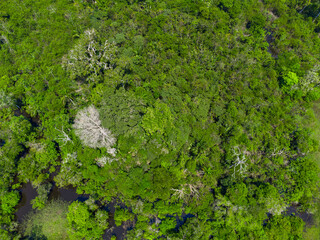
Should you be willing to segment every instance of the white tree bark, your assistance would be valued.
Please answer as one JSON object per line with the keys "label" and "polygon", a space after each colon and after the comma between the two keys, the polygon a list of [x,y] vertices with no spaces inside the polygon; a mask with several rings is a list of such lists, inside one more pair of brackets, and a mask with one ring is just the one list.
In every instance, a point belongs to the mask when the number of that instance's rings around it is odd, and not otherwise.
{"label": "white tree bark", "polygon": [[11,96],[11,94],[6,94],[4,91],[0,90],[0,109],[2,108],[9,107],[14,105],[14,102]]}
{"label": "white tree bark", "polygon": [[247,168],[247,164],[246,162],[247,160],[245,156],[241,151],[239,147],[238,148],[237,146],[232,149],[234,158],[234,164],[229,168],[233,167],[234,172],[233,173],[232,175],[235,179],[237,171],[239,173],[242,178],[244,174],[245,173]]}
{"label": "white tree bark", "polygon": [[312,90],[320,85],[320,77],[318,73],[320,70],[320,65],[315,65],[312,69],[307,72],[306,76],[300,79],[299,84],[299,88],[305,92],[306,93],[312,91]]}
{"label": "white tree bark", "polygon": [[61,135],[63,136],[59,136],[59,137],[55,139],[60,141],[62,142],[62,146],[64,146],[67,142],[71,141],[69,142],[73,142],[72,140],[64,130],[62,126],[62,130],[60,130],[56,128],[55,129],[63,134]]}
{"label": "white tree bark", "polygon": [[117,150],[111,147],[116,143],[116,139],[111,132],[111,131],[101,126],[101,122],[99,118],[99,113],[94,106],[90,106],[86,108],[81,110],[80,110],[76,116],[73,126],[78,137],[80,138],[84,145],[94,148],[101,148],[106,147],[108,151],[111,155],[115,156]]}
{"label": "white tree bark", "polygon": [[71,78],[82,77],[86,77],[88,81],[96,81],[96,79],[100,74],[100,70],[105,70],[112,69],[112,63],[115,57],[116,53],[116,47],[114,43],[110,43],[106,41],[102,44],[99,43],[97,35],[94,29],[87,29],[84,33],[80,38],[78,42],[73,49],[69,51],[68,55],[64,56],[62,60],[62,65],[70,74]]}

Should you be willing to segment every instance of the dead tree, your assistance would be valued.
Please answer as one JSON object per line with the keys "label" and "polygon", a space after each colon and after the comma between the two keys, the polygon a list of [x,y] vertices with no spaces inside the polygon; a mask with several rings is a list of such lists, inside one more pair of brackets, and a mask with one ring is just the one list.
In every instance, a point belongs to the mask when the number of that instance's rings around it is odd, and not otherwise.
{"label": "dead tree", "polygon": [[76,77],[85,78],[89,81],[96,81],[98,76],[101,74],[101,71],[105,71],[113,68],[113,64],[116,53],[116,48],[115,43],[110,43],[106,41],[101,45],[96,32],[94,29],[87,29],[84,33],[80,38],[78,42],[73,49],[69,51],[68,55],[64,56],[62,60],[62,65],[69,73],[72,78],[78,78]]}
{"label": "dead tree", "polygon": [[60,136],[55,139],[58,140],[59,140],[63,143],[62,146],[66,144],[66,143],[70,141],[70,142],[74,142],[72,140],[64,130],[62,126],[62,130],[60,130],[56,128],[55,129],[60,132],[62,133],[62,137],[60,134]]}
{"label": "dead tree", "polygon": [[83,109],[78,112],[74,121],[73,127],[75,130],[76,135],[80,138],[84,145],[94,148],[101,148],[105,147],[111,155],[115,156],[117,150],[111,147],[116,143],[116,139],[113,135],[110,130],[102,127],[101,122],[99,118],[99,113],[97,109],[93,106],[88,107]]}
{"label": "dead tree", "polygon": [[239,147],[237,147],[239,146],[235,147],[231,150],[233,151],[234,163],[230,168],[233,168],[234,171],[232,175],[235,178],[237,172],[239,173],[241,177],[243,176],[247,168],[247,164],[246,161],[247,161],[246,157],[241,151]]}
{"label": "dead tree", "polygon": [[320,11],[314,19],[313,22],[317,19],[320,14]]}

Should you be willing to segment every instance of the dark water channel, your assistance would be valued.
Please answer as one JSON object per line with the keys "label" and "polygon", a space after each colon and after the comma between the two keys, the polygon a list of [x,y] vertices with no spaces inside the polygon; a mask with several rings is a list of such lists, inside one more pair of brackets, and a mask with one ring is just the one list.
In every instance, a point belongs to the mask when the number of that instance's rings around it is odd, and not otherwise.
{"label": "dark water channel", "polygon": [[314,215],[305,211],[302,212],[298,210],[298,206],[297,205],[293,205],[289,207],[288,206],[286,213],[286,215],[293,215],[297,216],[302,219],[305,223],[306,224],[305,227],[310,227],[314,225],[315,224]]}
{"label": "dark water channel", "polygon": [[274,43],[275,39],[274,38],[274,34],[273,32],[269,32],[266,36],[266,40],[269,45],[267,50],[271,55],[274,58],[278,58],[278,54],[275,48],[274,47]]}
{"label": "dark water channel", "polygon": [[[32,207],[31,201],[36,198],[38,194],[36,190],[30,182],[22,184],[23,185],[17,190],[19,190],[21,194],[21,198],[19,203],[16,208],[17,210],[15,214],[15,220],[22,223],[28,215],[34,211]],[[89,195],[86,194],[82,195],[77,193],[75,187],[58,188],[55,183],[54,178],[60,169],[58,167],[56,173],[51,173],[49,179],[49,183],[53,185],[48,196],[48,201],[57,200],[61,200],[70,202],[77,201],[77,200],[83,202],[89,198]],[[109,240],[112,236],[116,236],[116,239],[119,240],[125,239],[126,232],[132,228],[134,224],[133,222],[125,222],[120,226],[116,226],[114,219],[115,205],[120,203],[114,202],[109,203],[105,206],[98,202],[96,203],[109,213],[109,228],[104,232],[103,239]],[[15,116],[23,116],[30,121],[33,127],[37,127],[40,125],[40,121],[39,117],[31,117],[27,112],[23,110],[18,106],[20,108],[15,111]],[[4,141],[0,139],[0,146],[4,144]],[[27,149],[23,154],[27,154]]]}
{"label": "dark water channel", "polygon": [[20,188],[21,194],[21,198],[20,202],[17,207],[18,210],[17,211],[15,214],[16,218],[17,221],[22,222],[24,217],[30,212],[32,211],[32,209],[31,200],[35,198],[37,196],[37,192],[36,189],[33,188],[30,182],[22,185],[22,188]]}
{"label": "dark water channel", "polygon": [[[32,185],[29,181],[28,183],[23,184],[21,188],[20,187],[21,194],[21,198],[20,202],[17,207],[17,212],[15,213],[17,221],[22,222],[27,215],[33,210],[32,207],[31,200],[33,200],[38,194],[35,188],[34,189]],[[83,202],[84,201],[88,199],[90,197],[87,195],[80,195],[76,193],[76,188],[72,187],[68,188],[58,188],[57,186],[53,185],[48,198],[50,202],[50,200],[55,200],[59,199],[65,201],[70,201],[70,202],[78,200]]]}
{"label": "dark water channel", "polygon": [[[30,182],[23,184],[21,188],[19,189],[21,193],[21,199],[19,205],[18,203],[16,214],[15,212],[16,220],[21,223],[25,220],[25,219],[33,210],[31,202],[38,194],[35,188],[34,189],[32,185]],[[125,239],[125,235],[127,231],[133,227],[133,223],[126,222],[120,226],[116,226],[114,220],[114,215],[116,202],[112,202],[103,208],[109,213],[109,228],[105,232],[102,239],[110,239],[114,234],[118,240]],[[48,197],[49,201],[54,200],[61,200],[71,202],[77,200],[83,202],[89,198],[89,195],[81,195],[76,193],[76,187],[60,188],[56,186],[54,181],[51,181],[53,186],[50,192]],[[101,206],[100,202],[97,204]]]}

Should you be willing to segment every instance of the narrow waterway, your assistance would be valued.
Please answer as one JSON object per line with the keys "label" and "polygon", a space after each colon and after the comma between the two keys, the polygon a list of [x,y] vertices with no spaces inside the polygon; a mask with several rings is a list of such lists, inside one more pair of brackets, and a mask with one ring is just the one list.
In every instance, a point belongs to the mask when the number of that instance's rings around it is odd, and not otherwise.
{"label": "narrow waterway", "polygon": [[15,214],[16,216],[16,220],[20,222],[22,222],[25,216],[26,217],[33,209],[32,210],[31,200],[33,199],[38,195],[36,190],[33,188],[31,183],[29,182],[30,183],[23,184],[21,188],[19,189],[21,192],[21,198],[20,202],[17,206],[16,208],[18,209]]}
{"label": "narrow waterway", "polygon": [[[21,224],[25,219],[33,210],[31,202],[34,198],[38,195],[36,190],[29,181],[28,183],[23,184],[21,188],[19,189],[21,193],[21,198],[20,203],[16,206],[17,210],[15,214],[16,220]],[[115,226],[114,215],[116,202],[112,202],[103,208],[108,211],[109,217],[109,228],[104,232],[103,239],[109,240],[114,235],[116,236],[117,240],[121,240],[125,239],[125,235],[127,231],[133,227],[133,222],[126,222],[119,226]],[[50,182],[53,186],[50,192],[48,197],[49,201],[53,200],[57,200],[57,199],[70,202],[77,201],[77,200],[83,202],[89,198],[89,195],[81,195],[76,193],[76,187],[60,188],[56,186],[54,181]]]}
{"label": "narrow waterway", "polygon": [[[20,202],[17,207],[17,212],[15,213],[17,221],[22,222],[27,215],[31,212],[33,211],[31,201],[38,195],[36,190],[29,181],[28,183],[23,184],[21,188],[19,189],[21,192],[21,198]],[[90,197],[87,195],[80,195],[76,193],[76,188],[72,187],[66,188],[58,188],[53,182],[53,186],[50,192],[48,197],[49,201],[51,200],[55,200],[60,199],[60,200],[72,202],[77,200],[82,202],[88,199]]]}
{"label": "narrow waterway", "polygon": [[[54,178],[60,170],[58,166],[56,173],[51,173],[48,180],[52,187],[48,195],[48,201],[57,200],[61,200],[69,202],[78,201],[85,202],[90,196],[86,194],[82,195],[76,193],[76,188],[71,186],[64,188],[58,188],[55,183]],[[19,190],[21,194],[21,198],[19,203],[16,207],[15,220],[21,223],[25,220],[28,215],[34,211],[35,211],[32,207],[31,201],[36,198],[38,194],[36,190],[30,182],[22,184],[23,185],[17,190]],[[109,228],[104,232],[103,239],[109,240],[112,236],[116,236],[117,240],[125,239],[126,232],[132,228],[134,223],[130,222],[126,222],[119,226],[115,226],[114,215],[116,202],[112,202],[107,205],[102,207],[108,212],[109,216]],[[40,124],[40,119],[37,117],[31,117],[28,113],[24,111],[19,108],[15,112],[15,116],[23,116],[30,121],[33,127],[38,127]],[[5,143],[0,139],[0,146]],[[23,154],[27,154],[26,150]],[[100,202],[97,204],[101,206]]]}

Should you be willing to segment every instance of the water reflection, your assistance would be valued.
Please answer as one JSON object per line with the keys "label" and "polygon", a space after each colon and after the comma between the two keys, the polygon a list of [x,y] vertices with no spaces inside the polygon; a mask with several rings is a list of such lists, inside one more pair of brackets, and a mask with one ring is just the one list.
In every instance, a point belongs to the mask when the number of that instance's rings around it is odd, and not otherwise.
{"label": "water reflection", "polygon": [[[38,194],[35,188],[34,189],[32,185],[29,181],[28,183],[24,183],[20,189],[21,193],[21,198],[20,202],[17,206],[17,211],[15,214],[17,222],[18,220],[21,224],[24,221],[28,214],[32,212],[33,210],[31,202]],[[125,239],[125,235],[127,231],[133,227],[133,223],[129,222],[124,223],[120,226],[116,226],[114,220],[114,215],[116,202],[111,202],[102,208],[109,212],[109,228],[105,232],[102,239],[111,239],[112,235],[114,235],[118,238],[116,239],[119,240]],[[90,196],[86,194],[76,194],[76,188],[71,186],[67,188],[58,188],[53,180],[53,182],[51,182],[53,186],[49,194],[48,199],[49,201],[53,200],[57,200],[57,199],[70,202],[78,200],[82,202],[86,201]],[[98,204],[101,208],[102,206],[99,201]]]}
{"label": "water reflection", "polygon": [[[15,213],[17,222],[18,221],[23,221],[24,217],[33,210],[31,202],[38,194],[35,188],[34,189],[32,185],[30,182],[23,184],[21,188],[20,187],[21,194],[21,198],[20,202],[17,207],[17,212]],[[72,187],[64,188],[58,188],[53,182],[53,186],[50,192],[48,197],[49,201],[60,199],[58,200],[68,201],[72,202],[77,200],[83,202],[89,198],[89,195],[80,195],[76,193],[76,188],[71,186]]]}
{"label": "water reflection", "polygon": [[18,209],[16,213],[15,213],[17,222],[18,221],[22,221],[24,216],[26,216],[30,211],[31,213],[32,209],[31,200],[35,198],[37,196],[37,192],[36,189],[33,188],[31,183],[29,182],[27,183],[22,185],[21,189],[20,187],[21,194],[21,198],[20,202],[17,206],[16,208]]}

